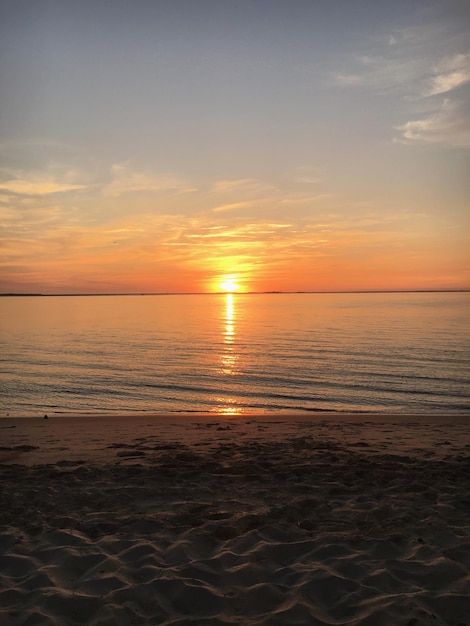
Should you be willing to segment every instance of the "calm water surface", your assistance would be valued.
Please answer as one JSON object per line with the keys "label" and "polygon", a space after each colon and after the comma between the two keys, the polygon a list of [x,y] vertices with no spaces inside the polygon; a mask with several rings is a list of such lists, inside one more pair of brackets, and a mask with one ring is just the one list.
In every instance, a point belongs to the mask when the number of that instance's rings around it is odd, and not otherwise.
{"label": "calm water surface", "polygon": [[20,416],[61,413],[207,411],[225,413],[295,410],[322,411],[383,411],[407,413],[432,412],[470,413],[470,293],[410,293],[404,294],[306,294],[62,297],[0,297],[1,384],[0,416]]}

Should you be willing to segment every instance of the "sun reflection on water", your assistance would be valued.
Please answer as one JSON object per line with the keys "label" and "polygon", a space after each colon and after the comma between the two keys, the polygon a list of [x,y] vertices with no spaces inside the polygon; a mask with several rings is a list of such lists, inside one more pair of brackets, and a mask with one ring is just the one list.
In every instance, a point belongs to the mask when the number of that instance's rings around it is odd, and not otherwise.
{"label": "sun reflection on water", "polygon": [[227,294],[225,297],[225,309],[223,333],[223,348],[221,356],[221,370],[224,375],[233,375],[236,373],[237,357],[235,349],[235,317],[234,298],[233,294]]}
{"label": "sun reflection on water", "polygon": [[[222,317],[222,347],[220,359],[220,374],[223,376],[235,376],[238,372],[237,366],[238,360],[238,356],[236,350],[236,319],[235,298],[232,293],[225,294],[225,306]],[[217,408],[217,412],[222,415],[235,415],[243,413],[241,408],[237,406],[237,400],[229,396],[217,398],[221,405]]]}

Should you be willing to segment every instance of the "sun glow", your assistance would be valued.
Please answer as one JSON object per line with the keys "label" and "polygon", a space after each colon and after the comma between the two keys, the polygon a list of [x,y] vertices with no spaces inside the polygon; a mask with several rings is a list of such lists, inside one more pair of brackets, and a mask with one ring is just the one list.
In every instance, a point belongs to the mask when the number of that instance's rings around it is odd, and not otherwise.
{"label": "sun glow", "polygon": [[234,279],[230,277],[225,277],[220,284],[220,289],[225,292],[227,293],[231,293],[235,292],[239,289],[239,285]]}

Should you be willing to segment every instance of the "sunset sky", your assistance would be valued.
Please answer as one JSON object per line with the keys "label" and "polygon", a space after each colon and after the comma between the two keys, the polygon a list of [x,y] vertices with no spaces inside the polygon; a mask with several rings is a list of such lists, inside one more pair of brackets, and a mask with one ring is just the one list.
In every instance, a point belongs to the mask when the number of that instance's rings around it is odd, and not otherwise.
{"label": "sunset sky", "polygon": [[246,291],[470,288],[470,45],[470,2],[461,0],[2,0],[0,31],[0,292],[78,293],[218,291],[223,283]]}

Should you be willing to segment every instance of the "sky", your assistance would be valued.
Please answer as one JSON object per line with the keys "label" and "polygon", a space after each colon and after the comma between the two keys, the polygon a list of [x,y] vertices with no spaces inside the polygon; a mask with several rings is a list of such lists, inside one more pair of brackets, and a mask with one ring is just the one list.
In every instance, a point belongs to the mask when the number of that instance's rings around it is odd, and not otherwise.
{"label": "sky", "polygon": [[1,0],[0,50],[0,292],[35,293],[211,292],[229,288],[241,291],[318,291],[470,288],[470,1],[458,0]]}

